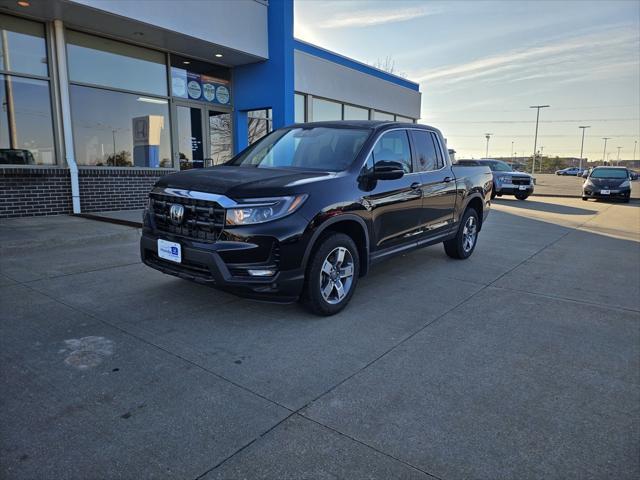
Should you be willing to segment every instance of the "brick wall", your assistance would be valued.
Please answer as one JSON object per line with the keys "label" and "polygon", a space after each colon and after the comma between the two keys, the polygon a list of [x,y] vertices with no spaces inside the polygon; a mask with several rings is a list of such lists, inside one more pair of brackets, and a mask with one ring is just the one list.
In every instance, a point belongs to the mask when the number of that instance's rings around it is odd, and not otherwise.
{"label": "brick wall", "polygon": [[5,167],[0,169],[0,218],[41,215],[72,214],[72,206],[69,170],[64,168],[39,168]]}
{"label": "brick wall", "polygon": [[135,169],[131,168],[111,169],[102,167],[94,168],[81,168],[79,170],[79,178],[81,205],[81,209],[84,213],[112,210],[122,210],[143,208],[148,193],[159,178],[175,171],[170,169]]}
{"label": "brick wall", "polygon": [[[72,214],[72,206],[69,169],[63,168],[49,168],[1,167],[0,172],[0,218],[41,215]],[[147,194],[155,182],[161,177],[175,171],[170,169],[127,169],[79,167],[79,179],[81,202],[81,209],[84,213],[111,210],[121,210],[142,208]]]}

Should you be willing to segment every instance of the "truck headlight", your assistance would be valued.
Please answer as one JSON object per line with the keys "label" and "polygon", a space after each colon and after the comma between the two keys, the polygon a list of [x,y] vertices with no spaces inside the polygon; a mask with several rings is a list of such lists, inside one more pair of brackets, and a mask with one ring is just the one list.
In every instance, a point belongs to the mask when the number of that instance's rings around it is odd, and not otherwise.
{"label": "truck headlight", "polygon": [[502,177],[498,177],[498,180],[503,183],[510,183],[511,179],[511,177],[507,176],[500,176]]}
{"label": "truck headlight", "polygon": [[625,188],[630,187],[630,182],[629,180],[625,180],[620,184],[619,188]]}
{"label": "truck headlight", "polygon": [[226,224],[229,226],[246,225],[262,223],[282,218],[296,211],[304,202],[309,195],[304,194],[280,197],[248,199],[237,200],[238,206],[236,207],[227,209],[226,216]]}

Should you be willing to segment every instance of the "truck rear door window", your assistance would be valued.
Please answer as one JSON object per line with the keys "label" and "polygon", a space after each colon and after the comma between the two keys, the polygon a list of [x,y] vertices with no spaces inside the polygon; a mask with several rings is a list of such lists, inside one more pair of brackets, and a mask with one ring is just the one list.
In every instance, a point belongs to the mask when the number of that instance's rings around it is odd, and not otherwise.
{"label": "truck rear door window", "polygon": [[411,130],[411,134],[417,159],[417,167],[418,171],[431,171],[439,169],[438,162],[438,157],[434,143],[430,132],[426,131]]}

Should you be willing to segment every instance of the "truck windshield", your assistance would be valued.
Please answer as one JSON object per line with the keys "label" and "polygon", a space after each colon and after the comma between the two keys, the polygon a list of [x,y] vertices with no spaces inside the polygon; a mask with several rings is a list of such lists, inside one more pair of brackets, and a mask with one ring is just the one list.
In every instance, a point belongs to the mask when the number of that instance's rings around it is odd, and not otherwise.
{"label": "truck windshield", "polygon": [[329,171],[340,171],[346,169],[353,161],[371,132],[365,129],[317,127],[295,128],[275,131],[257,142],[241,154],[231,160],[226,164],[232,166],[266,168],[296,168]]}
{"label": "truck windshield", "polygon": [[592,171],[591,176],[593,178],[606,178],[619,179],[623,179],[628,177],[627,171],[623,169],[603,168],[597,168]]}

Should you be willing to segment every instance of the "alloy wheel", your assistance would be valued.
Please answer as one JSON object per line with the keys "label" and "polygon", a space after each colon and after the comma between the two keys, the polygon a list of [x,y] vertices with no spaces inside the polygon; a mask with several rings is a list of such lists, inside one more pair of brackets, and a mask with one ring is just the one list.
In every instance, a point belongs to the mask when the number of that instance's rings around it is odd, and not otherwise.
{"label": "alloy wheel", "polygon": [[475,216],[469,216],[464,226],[463,231],[463,240],[462,245],[465,253],[469,253],[473,248],[475,244],[477,236],[477,222]]}
{"label": "alloy wheel", "polygon": [[346,297],[350,290],[353,282],[354,268],[354,263],[353,258],[349,250],[344,247],[336,247],[326,257],[322,265],[320,283],[321,294],[325,301],[331,304],[335,304],[339,303]]}

